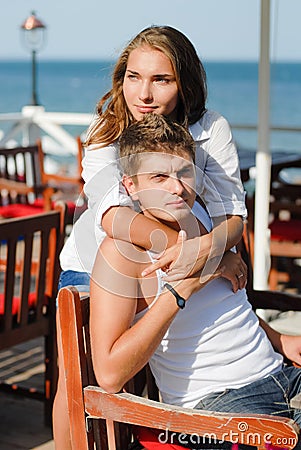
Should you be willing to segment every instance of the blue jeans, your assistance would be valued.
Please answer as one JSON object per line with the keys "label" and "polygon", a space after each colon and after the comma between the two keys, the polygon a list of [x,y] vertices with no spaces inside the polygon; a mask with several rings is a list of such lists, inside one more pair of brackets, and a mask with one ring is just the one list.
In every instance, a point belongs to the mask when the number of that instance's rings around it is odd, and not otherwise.
{"label": "blue jeans", "polygon": [[60,289],[67,286],[72,286],[76,287],[78,291],[83,292],[90,292],[90,276],[91,275],[86,272],[80,272],[69,270],[61,272],[59,282],[58,289]]}
{"label": "blue jeans", "polygon": [[[195,408],[223,412],[227,412],[245,414],[267,414],[287,417],[292,419],[301,427],[301,410],[292,408],[289,405],[291,398],[301,392],[301,369],[290,366],[284,366],[283,369],[276,373],[260,380],[249,384],[239,389],[227,389],[224,391],[210,394],[200,401]],[[299,442],[295,448],[300,450],[301,446],[301,442],[299,437]]]}

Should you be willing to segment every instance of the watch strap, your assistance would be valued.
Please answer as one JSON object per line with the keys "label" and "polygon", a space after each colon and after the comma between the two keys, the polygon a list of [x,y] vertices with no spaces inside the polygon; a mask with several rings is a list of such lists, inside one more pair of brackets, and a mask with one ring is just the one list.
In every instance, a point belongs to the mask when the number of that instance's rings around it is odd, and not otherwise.
{"label": "watch strap", "polygon": [[169,283],[165,283],[164,286],[173,294],[176,299],[177,306],[181,309],[185,309],[184,308],[186,304],[186,300],[182,297],[178,293]]}

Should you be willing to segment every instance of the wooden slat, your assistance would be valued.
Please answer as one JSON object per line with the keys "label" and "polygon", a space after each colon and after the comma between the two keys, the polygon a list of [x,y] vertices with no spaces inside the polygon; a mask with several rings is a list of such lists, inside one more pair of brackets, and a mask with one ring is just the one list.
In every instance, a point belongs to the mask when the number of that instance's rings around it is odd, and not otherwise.
{"label": "wooden slat", "polygon": [[296,445],[298,438],[298,427],[293,420],[281,417],[276,417],[264,415],[243,415],[200,411],[163,404],[125,393],[117,394],[108,394],[100,388],[95,386],[89,386],[84,389],[85,408],[87,413],[91,418],[96,417],[104,418],[116,421],[165,430],[171,430],[176,432],[201,436],[211,435],[220,440],[230,440],[237,439],[237,442],[246,443],[246,434],[255,439],[254,445],[265,448],[264,435],[273,445],[281,447],[285,440],[285,447],[290,449]]}

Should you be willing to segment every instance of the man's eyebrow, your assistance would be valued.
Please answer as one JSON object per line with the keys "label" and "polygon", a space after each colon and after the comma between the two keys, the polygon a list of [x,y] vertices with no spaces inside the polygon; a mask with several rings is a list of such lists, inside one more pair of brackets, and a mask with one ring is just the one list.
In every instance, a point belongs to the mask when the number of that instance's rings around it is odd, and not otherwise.
{"label": "man's eyebrow", "polygon": [[179,171],[183,170],[190,169],[194,166],[194,164],[190,162],[188,162],[188,163],[180,168]]}
{"label": "man's eyebrow", "polygon": [[147,173],[152,175],[155,174],[165,174],[169,173],[169,170],[159,169],[151,169],[146,172]]}

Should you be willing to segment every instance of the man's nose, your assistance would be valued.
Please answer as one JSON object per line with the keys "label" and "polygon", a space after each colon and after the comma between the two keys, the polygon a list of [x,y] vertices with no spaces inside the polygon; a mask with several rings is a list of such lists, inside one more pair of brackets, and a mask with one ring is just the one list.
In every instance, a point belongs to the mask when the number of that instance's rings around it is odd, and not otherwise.
{"label": "man's nose", "polygon": [[171,177],[170,180],[172,193],[173,193],[179,196],[182,195],[183,191],[184,191],[184,187],[180,179],[176,177]]}

